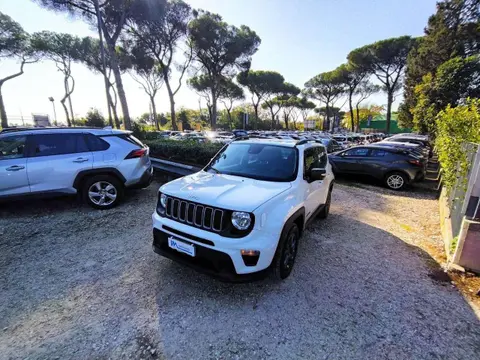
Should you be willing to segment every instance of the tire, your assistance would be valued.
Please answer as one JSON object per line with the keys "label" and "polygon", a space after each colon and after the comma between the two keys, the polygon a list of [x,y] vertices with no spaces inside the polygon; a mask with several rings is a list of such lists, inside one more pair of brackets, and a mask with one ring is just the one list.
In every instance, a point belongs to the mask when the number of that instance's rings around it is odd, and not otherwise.
{"label": "tire", "polygon": [[[98,175],[89,178],[85,181],[82,188],[83,200],[89,205],[94,208],[104,210],[112,208],[119,204],[123,198],[124,190],[123,184],[114,176],[106,175]],[[92,193],[98,193],[98,196],[93,196]]]}
{"label": "tire", "polygon": [[297,224],[293,223],[283,232],[275,254],[274,258],[272,262],[272,268],[274,276],[278,279],[283,280],[287,278],[290,274],[293,268],[298,248],[298,244],[300,236],[300,232]]}
{"label": "tire", "polygon": [[326,219],[328,217],[331,203],[331,196],[333,188],[330,188],[328,193],[326,201],[323,209],[319,212],[318,217],[318,218],[322,219]]}
{"label": "tire", "polygon": [[393,190],[397,191],[405,189],[408,183],[408,180],[406,175],[400,172],[391,172],[391,173],[386,174],[384,182],[386,187]]}

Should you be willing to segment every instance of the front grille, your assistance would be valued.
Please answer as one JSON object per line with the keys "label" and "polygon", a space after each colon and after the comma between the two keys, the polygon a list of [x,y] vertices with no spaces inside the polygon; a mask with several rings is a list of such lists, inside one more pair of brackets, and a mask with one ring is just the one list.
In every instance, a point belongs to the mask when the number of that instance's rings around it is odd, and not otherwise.
{"label": "front grille", "polygon": [[167,196],[167,205],[165,211],[165,216],[168,218],[206,230],[216,232],[220,232],[224,230],[224,217],[225,211],[221,209],[211,207]]}

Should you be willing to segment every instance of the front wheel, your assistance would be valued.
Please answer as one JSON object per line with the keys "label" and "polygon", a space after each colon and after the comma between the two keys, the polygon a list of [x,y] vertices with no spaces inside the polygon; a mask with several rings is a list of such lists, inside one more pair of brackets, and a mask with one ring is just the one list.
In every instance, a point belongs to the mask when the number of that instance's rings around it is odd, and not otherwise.
{"label": "front wheel", "polygon": [[398,172],[393,172],[386,175],[385,180],[385,185],[389,188],[393,190],[400,190],[404,189],[407,185],[408,181],[406,176],[402,173]]}
{"label": "front wheel", "polygon": [[296,223],[292,223],[289,227],[283,234],[278,245],[276,253],[274,259],[272,263],[273,272],[276,278],[283,280],[289,276],[293,268],[298,248],[298,243],[300,235],[299,229]]}

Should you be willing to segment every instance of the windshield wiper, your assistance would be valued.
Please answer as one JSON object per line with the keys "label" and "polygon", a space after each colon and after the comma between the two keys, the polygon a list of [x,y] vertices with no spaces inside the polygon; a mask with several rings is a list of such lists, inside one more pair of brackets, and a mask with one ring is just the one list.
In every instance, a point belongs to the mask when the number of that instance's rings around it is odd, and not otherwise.
{"label": "windshield wiper", "polygon": [[207,168],[207,171],[210,170],[214,171],[214,173],[219,174],[221,174],[221,172],[215,168],[211,166]]}

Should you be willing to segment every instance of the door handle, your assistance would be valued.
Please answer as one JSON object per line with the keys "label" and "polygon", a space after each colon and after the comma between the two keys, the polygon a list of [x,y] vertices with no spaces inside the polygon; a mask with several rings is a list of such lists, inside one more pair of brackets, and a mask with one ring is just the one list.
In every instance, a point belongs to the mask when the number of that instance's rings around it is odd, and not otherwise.
{"label": "door handle", "polygon": [[74,160],[73,161],[73,162],[78,163],[82,163],[88,161],[88,158],[78,158]]}
{"label": "door handle", "polygon": [[21,166],[16,165],[6,168],[6,171],[18,171],[26,168],[24,167],[26,166]]}

